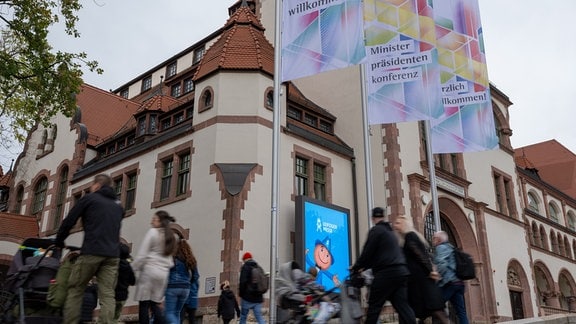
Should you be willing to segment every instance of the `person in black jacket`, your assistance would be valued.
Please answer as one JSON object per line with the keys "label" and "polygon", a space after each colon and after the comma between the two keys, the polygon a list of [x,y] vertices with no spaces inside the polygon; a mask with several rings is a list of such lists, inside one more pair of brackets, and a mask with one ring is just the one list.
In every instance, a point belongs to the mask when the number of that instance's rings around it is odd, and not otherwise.
{"label": "person in black jacket", "polygon": [[96,276],[98,284],[98,295],[100,302],[99,323],[110,323],[114,320],[115,306],[115,294],[114,290],[117,279],[119,260],[120,229],[123,216],[123,210],[112,187],[112,180],[108,175],[100,174],[94,178],[94,182],[90,188],[91,192],[80,199],[71,210],[60,226],[55,241],[55,245],[61,248],[65,246],[64,242],[77,222],[81,218],[84,232],[84,237],[79,257],[72,267],[68,283],[68,292],[63,311],[63,324],[77,324],[80,319],[82,298],[85,288],[92,277]]}
{"label": "person in black jacket", "polygon": [[384,303],[389,300],[398,314],[400,324],[416,324],[415,314],[408,304],[407,293],[407,281],[409,273],[403,253],[399,246],[397,237],[394,233],[390,224],[384,220],[384,210],[378,206],[372,210],[372,222],[374,225],[370,230],[366,241],[360,256],[352,267],[352,272],[358,272],[363,270],[372,269],[374,278],[370,290],[366,319],[365,324],[374,324],[379,322],[379,316]]}
{"label": "person in black jacket", "polygon": [[90,281],[84,292],[82,305],[81,310],[81,318],[80,323],[91,323],[93,319],[93,314],[94,310],[97,306],[98,302],[97,288],[97,284],[94,277],[94,279]]}
{"label": "person in black jacket", "polygon": [[130,264],[129,259],[131,258],[130,253],[130,247],[122,242],[120,245],[120,256],[117,282],[115,290],[115,297],[116,303],[114,319],[116,324],[120,316],[123,308],[126,301],[128,297],[128,290],[129,286],[133,286],[135,283],[135,275],[133,270]]}
{"label": "person in black jacket", "polygon": [[247,316],[251,308],[258,323],[259,324],[264,324],[265,322],[262,313],[263,294],[255,290],[252,281],[252,268],[256,267],[257,263],[254,261],[250,252],[245,252],[242,258],[244,263],[241,269],[239,284],[239,294],[241,298],[241,309],[240,324],[246,324]]}
{"label": "person in black jacket", "polygon": [[229,324],[234,318],[235,313],[237,317],[240,317],[240,309],[235,295],[231,289],[228,281],[226,280],[220,285],[221,293],[219,297],[217,310],[218,318],[222,318],[224,324]]}

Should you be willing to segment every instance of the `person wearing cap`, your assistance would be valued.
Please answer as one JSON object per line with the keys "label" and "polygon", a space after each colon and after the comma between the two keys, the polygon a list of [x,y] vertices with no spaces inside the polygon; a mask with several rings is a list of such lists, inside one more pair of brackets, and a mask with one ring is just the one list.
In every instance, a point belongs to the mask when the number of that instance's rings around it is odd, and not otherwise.
{"label": "person wearing cap", "polygon": [[241,306],[240,324],[246,324],[248,314],[251,308],[256,319],[259,324],[265,324],[262,312],[263,294],[260,293],[252,289],[252,283],[251,278],[252,268],[256,267],[257,265],[256,261],[254,261],[250,252],[245,252],[242,258],[243,263],[241,270],[239,284],[239,295],[241,299]]}
{"label": "person wearing cap", "polygon": [[362,251],[356,262],[351,268],[352,272],[358,272],[372,268],[374,278],[370,290],[365,324],[373,324],[378,323],[381,310],[385,302],[389,300],[399,316],[399,324],[415,324],[416,320],[414,312],[410,307],[408,303],[407,288],[407,282],[409,274],[405,258],[399,245],[398,240],[389,222],[385,221],[384,214],[384,209],[377,207],[372,210],[372,222],[374,225],[370,230]]}

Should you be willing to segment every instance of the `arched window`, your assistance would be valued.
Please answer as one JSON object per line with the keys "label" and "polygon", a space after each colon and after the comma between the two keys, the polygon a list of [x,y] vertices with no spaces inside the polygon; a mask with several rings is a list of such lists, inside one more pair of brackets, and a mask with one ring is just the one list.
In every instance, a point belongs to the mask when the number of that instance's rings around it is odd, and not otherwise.
{"label": "arched window", "polygon": [[16,195],[16,203],[14,207],[14,211],[16,214],[20,214],[21,212],[22,205],[24,193],[24,189],[23,186],[19,186]]}
{"label": "arched window", "polygon": [[558,253],[559,254],[564,256],[565,255],[564,244],[564,242],[561,233],[558,233],[557,235]]}
{"label": "arched window", "polygon": [[572,211],[569,211],[567,215],[567,226],[570,230],[575,231],[576,231],[576,217]]}
{"label": "arched window", "polygon": [[206,87],[202,92],[200,99],[198,110],[198,112],[202,112],[209,109],[213,107],[214,101],[214,95],[213,91],[211,87]]}
{"label": "arched window", "polygon": [[558,286],[560,294],[559,299],[560,304],[560,308],[564,310],[570,310],[570,303],[569,299],[574,296],[574,288],[572,283],[571,285],[572,280],[570,280],[571,276],[565,270],[560,273],[558,281]]}
{"label": "arched window", "polygon": [[64,215],[64,208],[66,200],[66,196],[68,183],[68,167],[64,166],[61,171],[59,178],[57,195],[56,200],[56,208],[54,218],[53,228],[55,229],[59,227]]}
{"label": "arched window", "polygon": [[45,145],[47,143],[48,135],[48,131],[45,129],[42,134],[41,145]]}
{"label": "arched window", "polygon": [[559,222],[559,214],[558,209],[555,205],[555,204],[551,202],[551,203],[548,204],[549,208],[549,215],[551,220],[557,223]]}
{"label": "arched window", "polygon": [[527,196],[528,200],[528,208],[533,211],[537,213],[539,213],[539,207],[538,200],[535,194],[531,192],[529,192]]}
{"label": "arched window", "polygon": [[547,236],[545,229],[541,224],[540,229],[540,235],[541,243],[540,247],[547,250],[549,249],[548,245]]}
{"label": "arched window", "polygon": [[536,281],[537,294],[541,305],[550,306],[545,302],[547,301],[546,297],[545,297],[549,290],[550,285],[547,279],[547,277],[544,271],[538,266],[534,268],[534,273]]}
{"label": "arched window", "polygon": [[57,134],[57,126],[55,125],[52,126],[51,138],[54,142],[56,140]]}
{"label": "arched window", "polygon": [[554,231],[552,230],[550,230],[550,237],[551,251],[555,253],[558,253],[558,244],[556,235]]}
{"label": "arched window", "polygon": [[274,92],[273,90],[269,90],[265,92],[265,107],[269,109],[273,109],[274,105]]}
{"label": "arched window", "polygon": [[531,228],[532,235],[531,236],[532,240],[532,244],[537,246],[542,247],[541,244],[539,232],[537,224],[533,220]]}
{"label": "arched window", "polygon": [[34,193],[34,197],[32,209],[32,214],[36,214],[42,211],[43,208],[45,203],[47,191],[48,181],[46,177],[42,177],[37,183],[35,187]]}
{"label": "arched window", "polygon": [[571,259],[572,259],[572,251],[569,240],[568,239],[565,235],[564,238],[564,240],[565,256]]}

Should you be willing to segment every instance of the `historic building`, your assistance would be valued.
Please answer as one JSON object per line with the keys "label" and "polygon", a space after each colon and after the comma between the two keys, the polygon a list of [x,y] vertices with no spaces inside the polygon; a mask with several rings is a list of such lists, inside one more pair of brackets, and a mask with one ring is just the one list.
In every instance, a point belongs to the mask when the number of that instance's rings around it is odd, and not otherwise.
{"label": "historic building", "polygon": [[[274,37],[274,0],[236,2],[230,9],[230,17],[222,28],[109,93],[85,84],[78,96],[78,112],[72,119],[58,116],[51,127],[32,130],[11,175],[7,217],[18,217],[36,227],[20,235],[51,237],[71,206],[88,190],[93,177],[100,173],[109,173],[126,212],[121,239],[137,249],[155,210],[164,209],[177,218],[176,228],[190,241],[200,265],[200,315],[207,321],[215,316],[218,283],[225,279],[237,286],[242,253],[249,250],[266,269],[270,266],[274,48],[270,41]],[[576,239],[574,228],[574,172],[570,187],[537,176],[538,160],[511,147],[508,107],[512,104],[505,94],[491,86],[492,102],[500,144],[498,150],[475,153],[434,155],[442,229],[447,231],[455,244],[473,255],[477,268],[477,278],[467,282],[466,304],[471,321],[484,323],[574,310]],[[278,224],[278,263],[294,259],[295,229],[295,196],[303,195],[350,209],[352,251],[354,259],[365,238],[369,225],[362,125],[359,67],[354,67],[283,83],[280,104],[281,116]],[[370,126],[370,141],[374,205],[385,207],[391,220],[403,213],[413,218],[416,228],[430,237],[435,230],[431,215],[432,205],[424,128],[420,122]],[[21,241],[0,231],[0,264],[5,268]],[[130,299],[123,313],[129,318],[137,314],[136,303]],[[81,244],[81,229],[69,239],[69,244]],[[576,161],[574,154],[564,149],[566,163]]]}

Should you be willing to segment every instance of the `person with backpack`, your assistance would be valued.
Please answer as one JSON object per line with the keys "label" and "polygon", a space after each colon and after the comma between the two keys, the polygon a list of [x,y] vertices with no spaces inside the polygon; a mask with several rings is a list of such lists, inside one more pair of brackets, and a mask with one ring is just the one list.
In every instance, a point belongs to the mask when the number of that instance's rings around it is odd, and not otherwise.
{"label": "person with backpack", "polygon": [[410,273],[407,286],[408,290],[408,302],[413,311],[422,324],[426,318],[433,316],[436,322],[444,324],[449,324],[449,320],[444,311],[445,305],[443,298],[441,289],[436,285],[436,281],[438,274],[435,270],[428,252],[429,244],[422,234],[419,233],[413,226],[412,219],[404,215],[398,215],[393,224],[393,228],[399,235],[399,243],[403,250],[407,265]]}
{"label": "person with backpack", "polygon": [[447,233],[443,231],[434,233],[432,241],[435,248],[435,255],[434,260],[438,270],[440,277],[438,284],[442,290],[444,301],[449,301],[452,305],[458,318],[460,324],[468,324],[468,320],[466,312],[466,307],[464,298],[465,288],[464,282],[456,276],[456,263],[454,255],[454,247],[448,241],[448,237]]}
{"label": "person with backpack", "polygon": [[241,299],[241,309],[240,324],[246,324],[248,314],[250,310],[252,310],[256,319],[259,324],[265,324],[265,322],[262,313],[263,293],[257,289],[257,286],[253,279],[252,273],[253,273],[252,269],[260,266],[254,261],[250,252],[245,252],[242,258],[243,263],[241,270],[239,284],[239,295]]}
{"label": "person with backpack", "polygon": [[391,224],[385,219],[384,209],[376,206],[372,211],[371,220],[374,225],[370,229],[361,253],[351,269],[351,274],[355,275],[365,270],[371,269],[374,277],[370,289],[365,324],[374,324],[379,323],[380,314],[386,301],[390,301],[398,316],[399,324],[416,324],[416,317],[408,302],[408,292],[407,288],[409,272],[404,255],[399,245],[397,236],[393,231]]}

